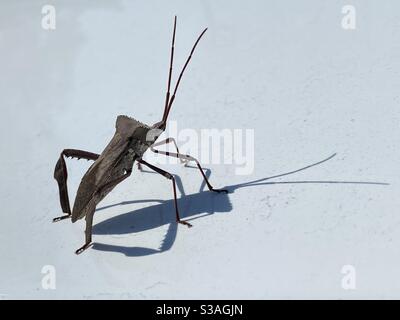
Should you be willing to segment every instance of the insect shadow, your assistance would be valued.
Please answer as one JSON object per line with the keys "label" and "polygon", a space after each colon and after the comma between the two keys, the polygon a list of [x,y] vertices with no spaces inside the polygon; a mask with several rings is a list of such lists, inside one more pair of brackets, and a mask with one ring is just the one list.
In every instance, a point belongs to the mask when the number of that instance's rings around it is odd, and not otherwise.
{"label": "insect shadow", "polygon": [[[155,203],[153,205],[128,212],[108,219],[96,224],[93,228],[93,234],[101,235],[112,234],[129,234],[143,231],[159,227],[168,224],[168,229],[159,248],[157,249],[138,247],[131,247],[98,243],[94,243],[92,248],[96,250],[105,251],[118,252],[130,257],[145,256],[165,252],[171,248],[176,238],[178,227],[173,209],[174,208],[173,199],[169,200],[153,199],[140,200],[126,201],[98,208],[97,211],[104,210],[116,206],[143,203]],[[380,182],[354,181],[318,180],[286,181],[268,181],[268,180],[282,177],[296,173],[324,163],[333,158],[337,154],[334,154],[323,160],[301,168],[296,170],[247,182],[223,187],[229,191],[229,194],[215,194],[211,192],[204,191],[205,186],[205,182],[202,183],[199,192],[195,194],[186,195],[181,180],[179,176],[175,176],[178,189],[181,195],[178,201],[179,208],[182,208],[182,218],[188,221],[200,218],[217,213],[223,213],[230,212],[233,208],[228,195],[240,188],[264,185],[295,184],[350,184],[373,185],[388,185],[388,183]],[[210,169],[204,168],[207,178],[211,173]],[[187,166],[191,169],[196,167]]]}
{"label": "insect shadow", "polygon": [[[112,245],[95,242],[92,249],[104,251],[110,251],[123,253],[127,256],[142,256],[154,254],[169,250],[172,246],[176,238],[178,227],[174,210],[174,200],[149,199],[141,200],[126,201],[98,208],[97,211],[104,210],[115,206],[146,203],[156,203],[150,206],[134,210],[111,218],[101,222],[93,226],[93,234],[101,235],[114,234],[129,234],[143,231],[169,224],[168,229],[160,246],[158,249]],[[192,220],[219,212],[228,212],[232,210],[232,206],[230,201],[228,195],[224,193],[216,194],[212,192],[204,191],[206,184],[203,180],[199,192],[194,194],[186,195],[180,176],[174,175],[175,179],[180,195],[178,199],[178,205],[181,210],[181,218],[188,221]],[[208,179],[211,173],[210,169],[203,168]],[[187,166],[189,168],[193,168],[198,170],[197,167]]]}

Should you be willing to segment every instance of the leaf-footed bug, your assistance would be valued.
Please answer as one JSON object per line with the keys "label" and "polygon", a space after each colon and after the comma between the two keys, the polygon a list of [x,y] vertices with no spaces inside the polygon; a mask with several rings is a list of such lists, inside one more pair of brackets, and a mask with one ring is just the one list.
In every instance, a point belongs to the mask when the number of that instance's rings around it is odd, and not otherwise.
{"label": "leaf-footed bug", "polygon": [[[137,161],[139,167],[144,165],[172,181],[176,216],[176,222],[191,227],[189,223],[180,219],[177,200],[175,179],[173,175],[143,160],[143,154],[149,149],[156,153],[179,158],[183,164],[194,160],[210,191],[228,193],[223,189],[214,189],[208,180],[198,160],[189,155],[181,154],[174,139],[168,138],[162,141],[156,142],[161,133],[165,130],[167,121],[176,93],[185,70],[199,41],[207,30],[207,27],[197,39],[184,65],[175,85],[172,95],[170,93],[176,26],[176,15],[174,21],[167,90],[162,120],[151,126],[147,125],[127,116],[119,115],[116,121],[116,131],[113,137],[101,154],[97,154],[81,150],[71,149],[63,150],[55,167],[54,176],[58,184],[62,210],[66,215],[52,219],[54,223],[71,217],[72,223],[84,217],[86,218],[85,244],[74,253],[80,254],[91,245],[93,217],[97,204],[120,183],[131,175],[134,162]],[[64,157],[81,158],[94,161],[81,180],[71,212],[67,186],[67,170]],[[156,150],[155,147],[172,142],[175,146],[177,153]]]}

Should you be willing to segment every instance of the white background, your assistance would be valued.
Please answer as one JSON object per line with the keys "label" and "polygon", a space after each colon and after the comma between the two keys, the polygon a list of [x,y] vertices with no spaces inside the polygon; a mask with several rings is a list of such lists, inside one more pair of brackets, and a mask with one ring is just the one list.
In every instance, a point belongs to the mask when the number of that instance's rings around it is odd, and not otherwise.
{"label": "white background", "polygon": [[[0,106],[1,110],[0,223],[0,298],[336,298],[399,298],[399,163],[400,7],[398,1],[248,1],[81,1],[0,1]],[[164,102],[173,15],[178,14],[175,77],[196,37],[204,27],[209,27],[187,70],[170,116],[180,128],[255,129],[255,172],[248,176],[235,175],[235,165],[206,165],[212,172],[210,178],[215,187],[230,186],[229,196],[200,192],[201,176],[196,170],[176,165],[163,166],[179,177],[181,215],[194,219],[192,229],[175,225],[170,182],[156,174],[134,171],[132,176],[113,191],[98,207],[112,206],[95,213],[94,241],[98,244],[77,257],[73,252],[84,243],[84,221],[51,223],[52,218],[61,214],[57,185],[53,177],[54,166],[62,148],[75,148],[100,153],[113,134],[116,115],[126,114],[150,124],[160,120]],[[389,186],[349,184],[303,183],[268,184],[238,188],[238,184],[291,171],[324,159],[335,152],[337,156],[322,164],[301,172],[272,180],[276,182],[314,181],[388,181]],[[72,202],[81,177],[90,164],[85,161],[68,160],[70,196]],[[343,30],[341,9],[344,4],[353,4],[357,11],[357,30]],[[56,30],[46,31],[41,28],[42,6],[48,3],[56,6]],[[356,268],[356,290],[343,290],[341,268],[349,264]],[[42,289],[43,265],[53,265],[56,269],[56,290]]]}

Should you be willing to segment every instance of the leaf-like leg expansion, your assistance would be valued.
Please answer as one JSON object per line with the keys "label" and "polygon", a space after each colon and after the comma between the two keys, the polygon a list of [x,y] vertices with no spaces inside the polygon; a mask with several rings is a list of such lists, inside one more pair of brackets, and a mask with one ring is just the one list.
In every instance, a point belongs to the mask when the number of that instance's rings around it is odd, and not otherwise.
{"label": "leaf-like leg expansion", "polygon": [[187,162],[192,161],[196,162],[196,164],[202,175],[210,191],[213,191],[219,193],[228,193],[228,190],[224,189],[216,189],[211,185],[202,168],[198,160],[195,158],[189,155],[180,154],[178,150],[178,153],[174,153],[165,151],[158,150],[153,148],[151,148],[152,151],[156,153],[162,154],[167,156],[174,157],[186,160]]}
{"label": "leaf-like leg expansion", "polygon": [[141,159],[137,161],[146,166],[170,180],[172,180],[173,185],[174,201],[175,208],[176,214],[176,221],[181,224],[186,225],[189,227],[192,227],[192,225],[186,221],[182,221],[180,218],[177,200],[176,188],[176,184],[175,179],[172,174],[164,170],[146,162],[147,161],[145,161]]}
{"label": "leaf-like leg expansion", "polygon": [[59,159],[56,164],[54,172],[54,177],[58,183],[59,191],[60,203],[63,211],[66,215],[53,219],[53,223],[65,219],[70,218],[71,212],[68,193],[67,182],[68,173],[64,157],[69,157],[81,159],[81,158],[89,160],[95,160],[100,156],[97,154],[81,150],[70,149],[66,149],[61,152]]}

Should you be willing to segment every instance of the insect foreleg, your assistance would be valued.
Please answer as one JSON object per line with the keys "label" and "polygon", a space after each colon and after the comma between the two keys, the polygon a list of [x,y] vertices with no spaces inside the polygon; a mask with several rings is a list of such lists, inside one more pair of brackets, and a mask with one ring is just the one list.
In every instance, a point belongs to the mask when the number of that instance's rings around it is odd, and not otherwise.
{"label": "insect foreleg", "polygon": [[174,202],[176,214],[176,221],[181,224],[186,225],[189,227],[193,226],[191,224],[185,221],[182,221],[180,218],[177,200],[176,187],[175,179],[172,174],[162,169],[150,164],[145,161],[141,159],[137,161],[146,166],[170,180],[172,180],[173,186],[174,198]]}
{"label": "insect foreleg", "polygon": [[202,175],[210,191],[221,193],[221,192],[228,193],[228,191],[224,189],[216,189],[211,185],[206,176],[198,160],[195,158],[189,155],[180,154],[178,150],[178,153],[174,153],[165,151],[158,150],[153,148],[151,150],[156,153],[162,154],[164,155],[186,160],[187,162],[192,161],[196,162],[196,164]]}
{"label": "insect foreleg", "polygon": [[67,182],[68,173],[64,157],[68,157],[80,159],[95,160],[100,156],[97,154],[81,150],[70,149],[66,149],[61,152],[59,159],[56,164],[54,173],[54,177],[57,181],[59,189],[59,194],[62,211],[67,214],[63,216],[52,219],[54,223],[55,222],[71,217],[71,212],[68,193]]}
{"label": "insect foreleg", "polygon": [[[179,153],[179,149],[175,139],[173,138],[167,138],[167,139],[154,143],[150,148],[151,151],[154,152],[158,152],[156,151],[155,151],[154,147],[160,146],[166,144],[173,143],[176,149],[177,153]],[[186,166],[189,162],[189,160],[187,160],[180,158],[180,162]],[[140,162],[139,161],[137,165],[139,170],[143,170],[142,169]]]}
{"label": "insect foreleg", "polygon": [[[166,144],[173,143],[176,149],[176,151],[179,155],[180,154],[179,149],[177,145],[176,140],[173,138],[167,138],[167,139],[154,143],[150,148],[151,151],[156,153],[159,151],[153,148],[159,146]],[[186,165],[190,160],[184,159],[183,157],[179,157],[181,163]]]}

